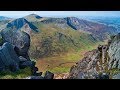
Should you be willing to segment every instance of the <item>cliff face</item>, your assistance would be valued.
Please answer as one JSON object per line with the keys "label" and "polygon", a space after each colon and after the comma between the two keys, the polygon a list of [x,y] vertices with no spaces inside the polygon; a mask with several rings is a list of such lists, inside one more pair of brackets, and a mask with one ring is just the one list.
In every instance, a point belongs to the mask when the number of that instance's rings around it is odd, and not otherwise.
{"label": "cliff face", "polygon": [[[115,36],[113,36],[112,35],[111,40],[109,40],[108,45],[99,45],[97,49],[90,51],[86,53],[84,58],[77,63],[75,64],[77,65],[72,66],[70,71],[69,78],[72,79],[94,79],[99,78],[97,77],[101,74],[105,74],[109,76],[111,78],[115,77],[116,79],[115,75],[118,74],[119,74],[120,64],[120,34],[119,34]],[[117,74],[116,72],[114,73],[113,71],[117,71]],[[116,76],[119,77],[119,75]]]}
{"label": "cliff face", "polygon": [[112,37],[113,39],[111,42],[110,46],[108,51],[110,59],[109,64],[109,69],[114,69],[115,68],[120,69],[120,33],[117,35]]}

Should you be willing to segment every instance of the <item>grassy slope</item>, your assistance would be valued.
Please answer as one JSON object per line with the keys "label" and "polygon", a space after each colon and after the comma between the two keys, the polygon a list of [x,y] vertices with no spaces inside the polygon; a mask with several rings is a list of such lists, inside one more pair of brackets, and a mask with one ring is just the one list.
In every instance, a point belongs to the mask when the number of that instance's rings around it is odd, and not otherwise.
{"label": "grassy slope", "polygon": [[36,67],[37,66],[39,69],[39,71],[46,72],[44,71],[48,70],[54,73],[64,73],[69,72],[70,69],[72,65],[73,65],[77,62],[84,57],[84,53],[91,50],[95,49],[98,45],[98,44],[102,44],[100,43],[97,44],[92,46],[86,47],[84,47],[84,49],[72,52],[68,52],[63,54],[63,53],[58,55],[58,56],[47,57],[38,59]]}
{"label": "grassy slope", "polygon": [[0,79],[22,79],[32,75],[31,69],[28,67],[27,68],[19,70],[20,71],[14,72],[6,71],[0,72]]}
{"label": "grassy slope", "polygon": [[[48,70],[54,73],[62,73],[69,72],[70,67],[82,58],[83,58],[84,53],[95,48],[96,48],[99,43],[95,40],[89,34],[82,32],[77,31],[72,29],[73,28],[62,29],[57,27],[53,24],[48,24],[36,23],[38,24],[34,24],[40,29],[40,33],[39,34],[35,34],[31,35],[31,44],[30,53],[32,52],[34,52],[35,54],[30,54],[31,58],[37,60],[37,66],[39,69],[39,71],[46,72],[44,71]],[[50,49],[47,53],[51,55],[44,55],[44,57],[41,57],[40,53],[44,52],[46,50],[42,46],[43,41],[47,39],[48,40],[49,38],[49,43],[47,47],[51,48]],[[67,37],[63,37],[59,40],[57,36],[56,37],[56,33],[61,33]],[[38,54],[35,53],[38,51]],[[72,39],[72,43],[71,41]],[[43,46],[45,46],[44,44]]]}

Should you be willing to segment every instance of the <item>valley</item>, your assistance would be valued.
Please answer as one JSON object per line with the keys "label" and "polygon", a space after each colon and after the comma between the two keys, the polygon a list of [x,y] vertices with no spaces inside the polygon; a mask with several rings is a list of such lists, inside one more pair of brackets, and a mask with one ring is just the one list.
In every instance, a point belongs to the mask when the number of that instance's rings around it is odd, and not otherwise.
{"label": "valley", "polygon": [[103,45],[101,44],[106,44],[104,42],[100,42],[96,44],[88,47],[86,47],[80,50],[75,52],[76,51],[73,52],[65,53],[54,56],[41,58],[37,60],[36,65],[39,69],[39,71],[46,72],[44,71],[48,70],[54,73],[54,74],[58,74],[67,73],[69,72],[71,67],[77,62],[83,58],[85,53],[94,49],[100,44]]}
{"label": "valley", "polygon": [[[41,71],[45,76],[43,77],[40,76],[39,78],[46,78],[46,76],[48,72],[46,71],[49,71],[54,74],[56,78],[60,75],[65,74],[69,74],[70,72],[71,77],[76,78],[76,76],[73,76],[75,71],[73,67],[71,70],[71,67],[75,66],[79,69],[79,65],[75,63],[82,61],[85,57],[86,53],[90,51],[94,51],[100,45],[106,45],[111,38],[113,36],[117,35],[119,32],[119,24],[114,23],[116,20],[113,19],[113,24],[111,19],[111,24],[108,19],[102,19],[102,17],[99,21],[98,19],[93,20],[93,19],[89,20],[81,18],[73,17],[61,17],[63,18],[57,17],[58,18],[52,17],[43,17],[36,14],[31,14],[26,16],[18,18],[13,19],[13,18],[2,17],[1,15],[0,20],[0,36],[1,34],[0,40],[1,48],[4,43],[9,42],[14,48],[15,53],[17,54],[17,58],[21,60],[19,64],[18,62],[18,68],[24,61],[27,62],[23,64],[28,67],[31,67],[37,71],[32,70],[35,72],[35,75],[40,74]],[[24,70],[19,70],[21,71],[17,73],[23,75],[19,77],[15,74],[12,73],[14,79],[15,78],[24,78],[31,75],[30,68],[24,68],[26,69]],[[24,75],[24,71],[28,69],[28,73]],[[11,75],[10,78],[12,78],[13,77]],[[93,58],[95,57],[93,54]],[[79,75],[79,71],[78,69],[78,73]],[[110,24],[107,23],[109,22]]]}

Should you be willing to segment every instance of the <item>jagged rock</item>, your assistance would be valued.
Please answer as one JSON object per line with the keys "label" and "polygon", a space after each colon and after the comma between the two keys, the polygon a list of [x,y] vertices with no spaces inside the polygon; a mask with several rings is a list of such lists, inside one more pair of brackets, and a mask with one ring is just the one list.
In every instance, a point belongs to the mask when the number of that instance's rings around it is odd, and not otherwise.
{"label": "jagged rock", "polygon": [[18,57],[17,56],[17,55],[14,50],[12,45],[9,43],[7,42],[3,44],[0,48],[0,65],[1,69],[8,69],[12,71],[16,71],[19,70],[19,63],[20,61]]}
{"label": "jagged rock", "polygon": [[38,76],[38,72],[37,74],[38,69],[39,68],[35,67],[35,64],[33,68],[32,66],[32,71],[33,75],[34,75]]}
{"label": "jagged rock", "polygon": [[32,67],[30,68],[34,67],[34,65],[32,61],[28,61],[28,60],[24,62],[19,65],[21,69],[25,68],[26,67]]}
{"label": "jagged rock", "polygon": [[48,71],[46,71],[44,78],[45,79],[53,79],[54,78],[54,74]]}
{"label": "jagged rock", "polygon": [[96,78],[96,74],[97,76],[101,71],[101,73],[105,71],[105,70],[108,66],[108,57],[105,56],[107,56],[107,52],[108,48],[107,45],[99,45],[98,48],[88,52],[83,56],[86,56],[75,65],[77,66],[72,67],[70,71],[69,78],[72,79],[94,79]]}
{"label": "jagged rock", "polygon": [[108,50],[109,58],[110,58],[109,65],[109,69],[120,69],[120,33],[118,34],[112,38],[112,40]]}
{"label": "jagged rock", "polygon": [[[42,75],[42,72],[39,72],[38,73],[36,72],[36,74],[35,74],[36,76],[41,76]],[[38,70],[37,70],[38,71]]]}
{"label": "jagged rock", "polygon": [[85,57],[76,64],[76,66],[73,66],[70,71],[69,78],[72,79],[87,79],[85,78],[90,79],[108,79],[112,76],[109,75],[115,75],[111,77],[113,78],[111,79],[118,79],[120,78],[120,74],[119,72],[116,76],[114,70],[120,70],[120,33],[115,36],[111,37],[111,38],[110,42],[108,39],[108,45],[99,45],[98,48],[89,52],[85,53]]}
{"label": "jagged rock", "polygon": [[112,79],[120,79],[120,73],[118,73],[118,74],[113,76]]}
{"label": "jagged rock", "polygon": [[27,59],[21,56],[19,58],[21,63],[27,61]]}
{"label": "jagged rock", "polygon": [[95,76],[95,79],[109,79],[109,75],[105,73],[101,73],[101,74]]}
{"label": "jagged rock", "polygon": [[27,33],[20,31],[11,29],[10,27],[9,29],[5,29],[1,31],[1,34],[4,40],[4,42],[8,42],[12,44],[13,46],[14,44],[14,48],[16,52],[18,55],[18,56],[22,56],[27,59],[29,59],[28,52],[28,50],[30,46],[30,37]]}

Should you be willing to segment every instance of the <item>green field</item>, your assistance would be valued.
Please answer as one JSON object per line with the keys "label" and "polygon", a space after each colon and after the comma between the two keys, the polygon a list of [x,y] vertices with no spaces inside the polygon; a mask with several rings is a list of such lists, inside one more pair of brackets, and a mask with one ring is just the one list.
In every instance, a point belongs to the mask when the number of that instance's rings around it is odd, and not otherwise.
{"label": "green field", "polygon": [[20,70],[15,72],[7,71],[0,72],[0,79],[22,79],[32,75],[31,69],[28,67],[24,69],[20,69]]}

